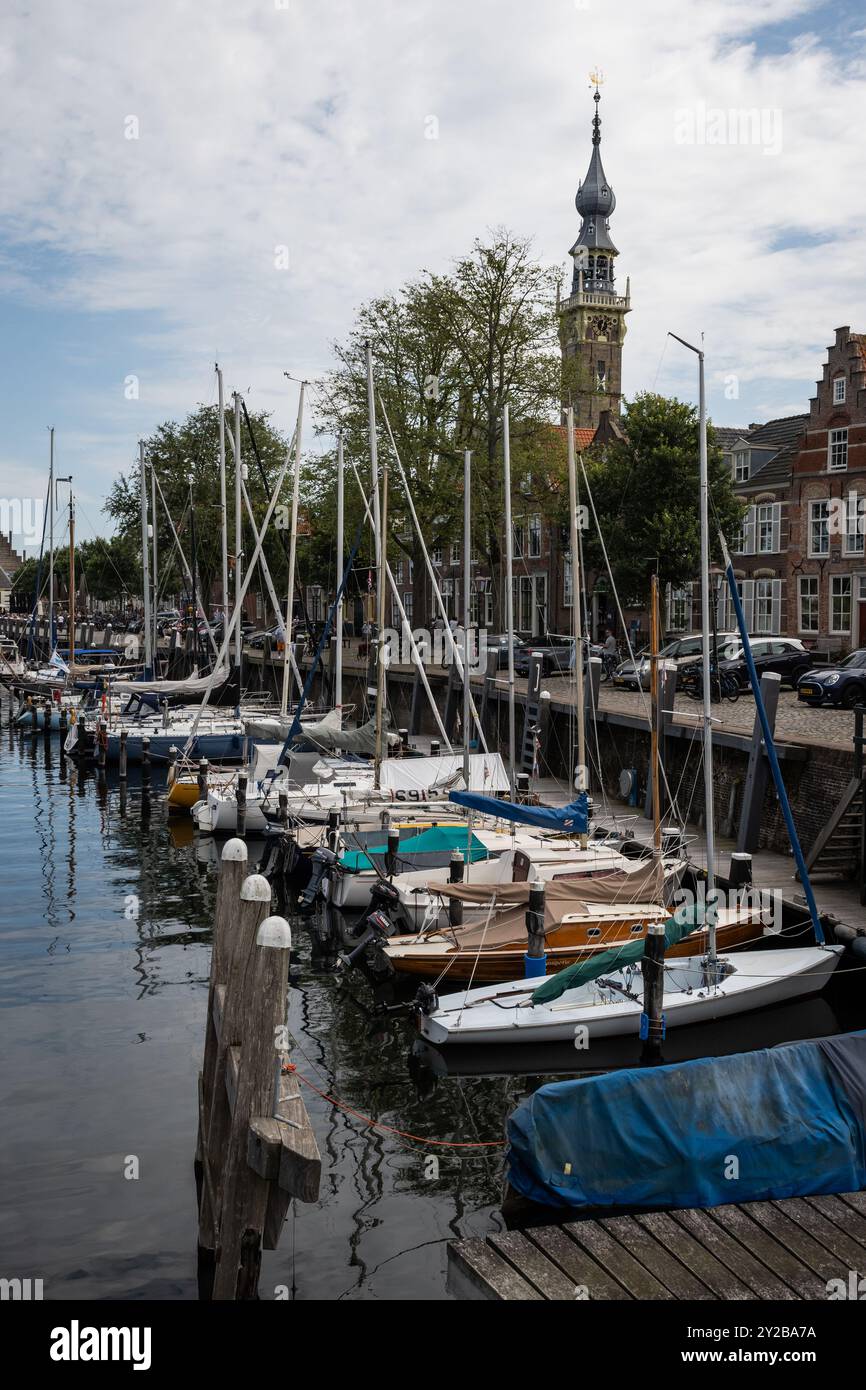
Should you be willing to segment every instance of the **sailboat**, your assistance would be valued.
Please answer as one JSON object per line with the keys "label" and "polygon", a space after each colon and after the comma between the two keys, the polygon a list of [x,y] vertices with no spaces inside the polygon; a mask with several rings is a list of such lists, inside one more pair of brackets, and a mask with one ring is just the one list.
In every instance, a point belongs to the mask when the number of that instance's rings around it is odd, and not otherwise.
{"label": "sailboat", "polygon": [[[710,672],[709,551],[707,437],[703,351],[677,338],[699,358],[699,414],[704,786],[706,838],[706,896],[704,906],[678,912],[665,923],[666,948],[674,947],[696,930],[706,930],[707,952],[666,963],[662,1008],[667,1028],[737,1014],[822,990],[837,965],[843,947],[826,943],[765,712],[732,563],[722,536],[726,574],[773,777],[808,905],[816,943],[813,947],[739,952],[733,958],[718,955],[718,913],[715,871],[712,726]],[[641,966],[644,944],[638,941],[583,960],[536,985],[518,978],[497,988],[480,987],[448,995],[441,1001],[429,987],[418,995],[420,1033],[435,1045],[557,1041],[571,1037],[591,1047],[592,1039],[637,1034],[644,1014]]]}

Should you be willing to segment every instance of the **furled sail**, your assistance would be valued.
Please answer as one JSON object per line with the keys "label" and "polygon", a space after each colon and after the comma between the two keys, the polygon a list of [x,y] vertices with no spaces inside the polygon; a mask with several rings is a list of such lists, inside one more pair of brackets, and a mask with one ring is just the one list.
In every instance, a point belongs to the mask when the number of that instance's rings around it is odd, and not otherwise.
{"label": "furled sail", "polygon": [[580,793],[574,801],[565,807],[552,807],[540,805],[520,805],[491,796],[469,792],[452,792],[449,799],[457,804],[496,817],[548,830],[555,833],[586,834],[588,826],[587,798],[585,793]]}

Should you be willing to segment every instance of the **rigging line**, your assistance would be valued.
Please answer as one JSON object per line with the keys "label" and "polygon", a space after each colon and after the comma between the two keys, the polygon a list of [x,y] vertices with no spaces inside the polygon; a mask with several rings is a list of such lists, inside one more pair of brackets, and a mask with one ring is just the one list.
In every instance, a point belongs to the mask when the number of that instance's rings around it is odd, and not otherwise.
{"label": "rigging line", "polygon": [[[589,481],[581,453],[579,459],[590,504],[604,558],[607,571],[612,586],[617,609],[631,662],[637,662],[625,621],[604,538],[599,522]],[[651,713],[648,708],[648,700],[640,682],[638,692],[644,716],[651,730]],[[665,767],[662,762],[661,772],[665,788],[675,814],[678,814],[675,802],[672,797]]]}

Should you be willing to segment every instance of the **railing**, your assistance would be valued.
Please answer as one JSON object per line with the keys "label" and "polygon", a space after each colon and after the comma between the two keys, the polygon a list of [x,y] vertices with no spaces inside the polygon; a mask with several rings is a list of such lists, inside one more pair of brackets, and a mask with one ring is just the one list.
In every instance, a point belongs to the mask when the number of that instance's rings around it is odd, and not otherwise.
{"label": "railing", "polygon": [[619,296],[613,293],[604,291],[580,291],[565,299],[561,299],[559,306],[560,311],[575,307],[589,306],[622,309],[629,311],[630,307],[630,296]]}

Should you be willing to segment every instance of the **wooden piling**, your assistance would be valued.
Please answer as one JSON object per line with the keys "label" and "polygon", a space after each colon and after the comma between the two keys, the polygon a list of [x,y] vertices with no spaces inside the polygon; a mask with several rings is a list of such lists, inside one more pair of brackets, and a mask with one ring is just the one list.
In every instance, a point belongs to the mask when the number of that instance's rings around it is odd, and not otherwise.
{"label": "wooden piling", "polygon": [[206,800],[208,792],[208,759],[202,758],[198,762],[197,781],[199,799]]}
{"label": "wooden piling", "polygon": [[271,887],[261,875],[246,876],[247,849],[237,837],[224,847],[217,896],[203,1067],[199,1080],[199,1252],[214,1252],[213,1296],[218,1299],[255,1298],[262,1249],[275,1247],[291,1197],[314,1202],[318,1195],[321,1161],[296,1079],[283,1058],[290,937],[289,925],[281,918],[270,917]]}
{"label": "wooden piling", "polygon": [[121,780],[127,779],[128,774],[128,769],[127,765],[128,759],[127,741],[128,737],[128,731],[124,729],[120,732],[119,745],[119,762],[118,775]]}

